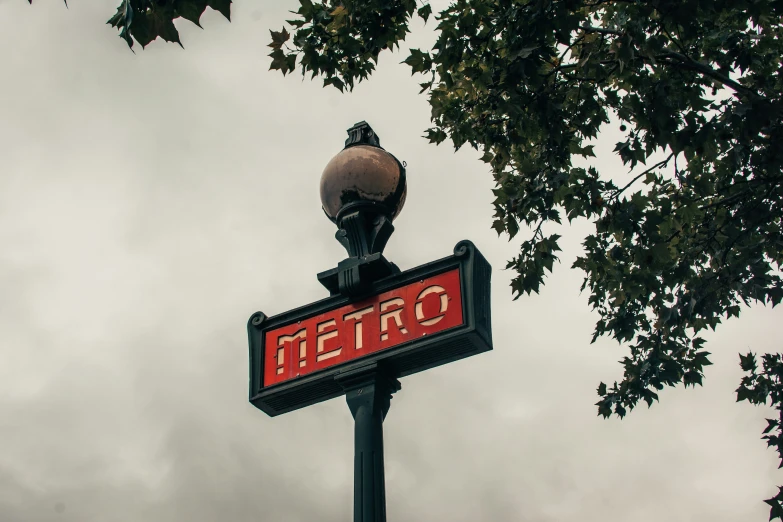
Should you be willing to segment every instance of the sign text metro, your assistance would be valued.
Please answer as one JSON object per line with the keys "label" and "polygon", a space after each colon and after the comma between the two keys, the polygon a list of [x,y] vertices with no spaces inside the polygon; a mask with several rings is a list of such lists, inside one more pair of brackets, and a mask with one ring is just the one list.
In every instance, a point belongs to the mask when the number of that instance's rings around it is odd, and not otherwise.
{"label": "sign text metro", "polygon": [[463,311],[459,269],[455,269],[323,313],[270,330],[265,333],[264,373],[263,386],[267,387],[407,342],[463,325]]}

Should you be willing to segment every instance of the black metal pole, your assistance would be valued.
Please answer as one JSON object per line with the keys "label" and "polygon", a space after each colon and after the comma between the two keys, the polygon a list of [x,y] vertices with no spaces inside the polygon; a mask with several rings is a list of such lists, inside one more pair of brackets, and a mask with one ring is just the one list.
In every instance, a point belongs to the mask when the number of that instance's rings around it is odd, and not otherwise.
{"label": "black metal pole", "polygon": [[339,376],[338,379],[347,391],[346,400],[355,421],[354,499],[354,522],[386,522],[383,440],[383,422],[390,406],[391,395],[400,389],[400,382],[386,375],[374,364]]}

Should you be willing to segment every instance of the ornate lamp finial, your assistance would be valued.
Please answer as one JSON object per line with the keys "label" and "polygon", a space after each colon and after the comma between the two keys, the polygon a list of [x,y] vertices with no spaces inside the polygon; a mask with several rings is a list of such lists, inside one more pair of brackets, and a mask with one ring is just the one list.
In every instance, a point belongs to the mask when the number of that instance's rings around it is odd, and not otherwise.
{"label": "ornate lamp finial", "polygon": [[345,142],[345,148],[355,145],[365,144],[381,148],[380,142],[378,136],[366,121],[362,121],[347,130],[349,136]]}

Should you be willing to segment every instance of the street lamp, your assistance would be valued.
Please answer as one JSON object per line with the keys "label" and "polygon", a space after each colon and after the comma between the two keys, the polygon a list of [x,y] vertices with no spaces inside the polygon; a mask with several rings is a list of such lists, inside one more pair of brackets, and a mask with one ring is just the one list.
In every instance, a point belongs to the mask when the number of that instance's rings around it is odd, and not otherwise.
{"label": "street lamp", "polygon": [[270,317],[260,311],[253,314],[247,323],[250,358],[249,401],[271,417],[344,395],[355,422],[354,493],[354,522],[386,522],[383,437],[383,425],[393,394],[400,390],[399,378],[492,349],[490,306],[490,265],[470,241],[460,241],[449,256],[403,271],[383,257],[383,250],[394,229],[392,222],[404,205],[406,193],[406,166],[382,148],[377,135],[365,121],[350,127],[344,149],[329,161],[321,177],[320,190],[323,212],[338,228],[335,236],[349,254],[335,268],[318,274],[318,279],[332,294],[327,298]]}
{"label": "street lamp", "polygon": [[327,217],[339,227],[335,238],[347,249],[349,258],[339,263],[337,268],[318,275],[318,280],[333,293],[356,297],[366,292],[373,281],[399,272],[398,268],[383,257],[382,252],[394,229],[392,223],[403,207],[406,195],[406,173],[404,164],[381,147],[379,137],[367,123],[363,121],[349,129],[344,149],[330,160],[323,172],[320,183],[320,195],[323,209]]}
{"label": "street lamp", "polygon": [[[320,183],[320,195],[323,209],[327,217],[337,225],[336,239],[345,247],[349,257],[338,263],[337,268],[317,275],[319,279],[334,295],[338,293],[356,299],[367,292],[376,280],[401,272],[396,266],[385,259],[382,253],[394,229],[392,222],[404,205],[406,193],[406,167],[395,157],[381,147],[379,137],[367,123],[363,121],[349,129],[344,149],[331,159],[324,169]],[[385,491],[382,424],[389,409],[392,394],[400,389],[400,382],[375,364],[342,375],[335,379],[346,391],[346,399],[355,422],[354,493],[354,522],[385,522]]]}

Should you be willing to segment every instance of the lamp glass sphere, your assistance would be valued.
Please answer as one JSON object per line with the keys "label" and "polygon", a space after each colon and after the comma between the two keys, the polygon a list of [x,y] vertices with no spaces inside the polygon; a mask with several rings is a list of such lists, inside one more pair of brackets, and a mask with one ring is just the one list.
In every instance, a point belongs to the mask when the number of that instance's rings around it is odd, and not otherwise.
{"label": "lamp glass sphere", "polygon": [[333,221],[337,221],[345,209],[361,206],[365,208],[373,208],[376,212],[385,214],[392,220],[398,215],[404,204],[406,193],[405,169],[395,157],[380,147],[362,144],[346,148],[331,159],[324,169],[320,183],[320,195],[324,212]]}

